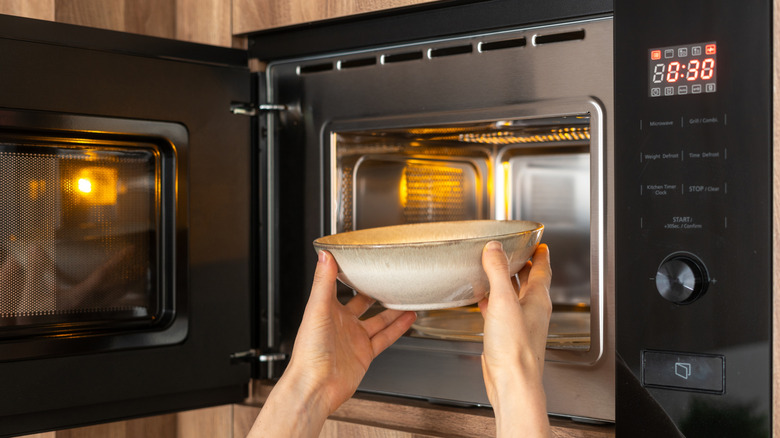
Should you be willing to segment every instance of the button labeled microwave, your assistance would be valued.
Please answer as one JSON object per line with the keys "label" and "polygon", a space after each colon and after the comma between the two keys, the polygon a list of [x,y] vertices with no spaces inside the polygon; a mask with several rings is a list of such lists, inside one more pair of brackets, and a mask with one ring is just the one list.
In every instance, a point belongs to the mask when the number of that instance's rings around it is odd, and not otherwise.
{"label": "button labeled microwave", "polygon": [[670,352],[644,351],[642,355],[642,384],[646,387],[655,387],[684,390],[708,392],[721,394],[725,392],[725,357],[720,355],[708,355]]}

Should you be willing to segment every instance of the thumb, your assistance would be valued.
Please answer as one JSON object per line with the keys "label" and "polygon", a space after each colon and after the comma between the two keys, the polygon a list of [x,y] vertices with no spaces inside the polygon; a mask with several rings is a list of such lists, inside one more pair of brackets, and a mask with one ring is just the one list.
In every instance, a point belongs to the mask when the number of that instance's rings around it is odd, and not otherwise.
{"label": "thumb", "polygon": [[318,260],[313,279],[310,300],[321,299],[330,299],[332,295],[335,298],[335,283],[338,271],[338,267],[331,253],[327,251],[318,251]]}
{"label": "thumb", "polygon": [[502,286],[508,286],[509,290],[513,290],[511,285],[508,259],[504,251],[501,243],[497,241],[492,241],[485,245],[482,254],[482,266],[488,278],[491,292],[505,288]]}

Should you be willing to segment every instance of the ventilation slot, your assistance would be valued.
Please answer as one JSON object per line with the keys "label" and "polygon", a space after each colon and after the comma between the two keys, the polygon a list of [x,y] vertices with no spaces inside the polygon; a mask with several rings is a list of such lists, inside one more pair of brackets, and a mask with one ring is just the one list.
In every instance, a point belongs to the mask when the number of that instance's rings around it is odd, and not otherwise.
{"label": "ventilation slot", "polygon": [[451,56],[472,53],[472,47],[470,44],[468,45],[455,46],[442,48],[429,49],[429,57],[431,58]]}
{"label": "ventilation slot", "polygon": [[416,51],[414,52],[407,52],[403,53],[391,54],[382,55],[381,62],[385,64],[402,62],[419,60],[423,58],[423,51]]}
{"label": "ventilation slot", "polygon": [[585,30],[574,31],[554,34],[544,35],[534,35],[534,45],[538,45],[552,43],[581,40],[585,38]]}
{"label": "ventilation slot", "polygon": [[343,61],[339,61],[338,66],[339,69],[347,69],[367,66],[371,66],[376,64],[376,60],[373,56],[368,58],[363,58]]}
{"label": "ventilation slot", "polygon": [[301,66],[298,67],[298,73],[299,75],[315,73],[323,72],[333,70],[333,65],[329,61],[328,63],[324,63]]}
{"label": "ventilation slot", "polygon": [[526,38],[522,37],[522,38],[480,43],[479,47],[479,51],[482,52],[497,50],[507,49],[512,48],[522,47],[526,45]]}

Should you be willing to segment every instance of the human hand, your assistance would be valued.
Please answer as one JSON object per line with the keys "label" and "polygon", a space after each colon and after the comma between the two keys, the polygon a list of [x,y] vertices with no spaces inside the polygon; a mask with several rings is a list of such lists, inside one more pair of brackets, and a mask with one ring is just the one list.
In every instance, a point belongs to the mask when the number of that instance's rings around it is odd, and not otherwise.
{"label": "human hand", "polygon": [[482,256],[482,263],[490,284],[490,294],[478,304],[485,320],[483,346],[482,364],[487,393],[496,414],[498,436],[510,436],[515,433],[524,436],[549,436],[549,423],[546,411],[546,400],[542,383],[542,378],[548,327],[552,309],[549,293],[551,274],[547,245],[539,245],[532,259],[518,274],[515,282],[509,271],[508,260],[499,242],[490,242],[485,246]]}
{"label": "human hand", "polygon": [[373,359],[407,331],[416,318],[416,313],[393,310],[386,310],[363,321],[358,319],[375,301],[359,293],[344,306],[336,299],[336,285],[337,265],[331,254],[323,251],[319,253],[319,259],[315,273],[312,289],[295,342],[290,363],[282,377],[269,396],[250,434],[255,433],[259,436],[317,436],[326,418],[353,395]]}

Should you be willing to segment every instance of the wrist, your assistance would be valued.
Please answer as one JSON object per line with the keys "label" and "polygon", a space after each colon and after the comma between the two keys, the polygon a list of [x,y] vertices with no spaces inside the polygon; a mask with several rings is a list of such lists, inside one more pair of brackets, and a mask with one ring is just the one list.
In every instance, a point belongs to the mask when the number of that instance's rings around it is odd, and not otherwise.
{"label": "wrist", "polygon": [[501,437],[512,436],[545,437],[550,435],[549,422],[546,407],[546,398],[540,372],[533,367],[524,369],[520,367],[491,369],[483,362],[484,377],[488,396],[496,417],[497,436]]}
{"label": "wrist", "polygon": [[273,437],[318,437],[321,430],[329,414],[327,404],[322,392],[307,384],[305,377],[301,376],[293,376],[287,371],[276,384],[272,390],[263,406],[250,436],[254,436]]}

